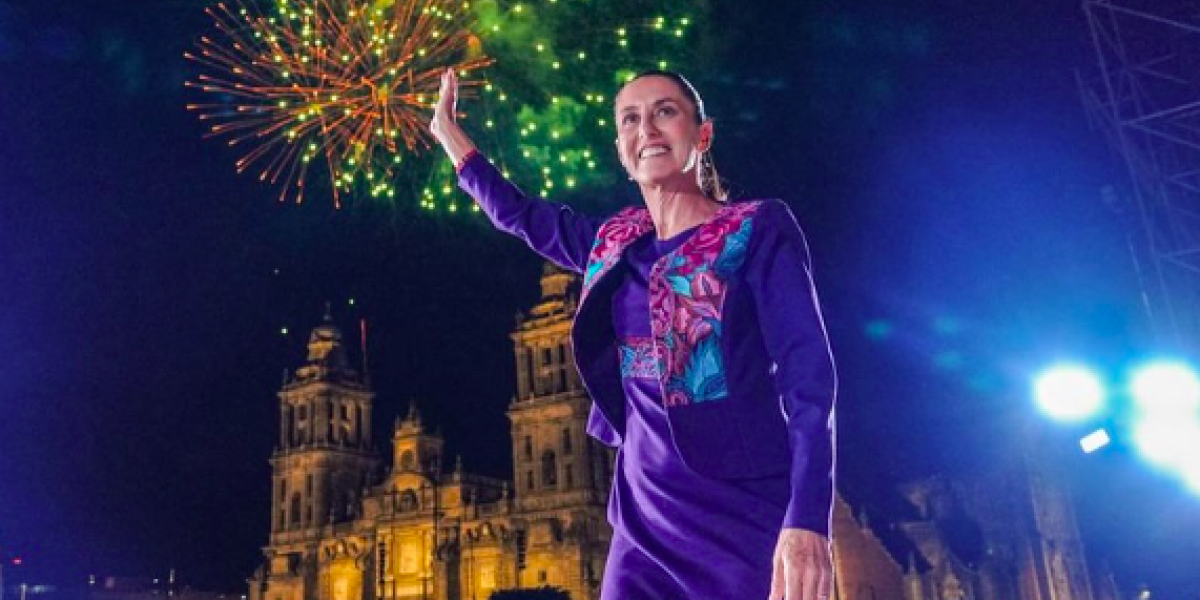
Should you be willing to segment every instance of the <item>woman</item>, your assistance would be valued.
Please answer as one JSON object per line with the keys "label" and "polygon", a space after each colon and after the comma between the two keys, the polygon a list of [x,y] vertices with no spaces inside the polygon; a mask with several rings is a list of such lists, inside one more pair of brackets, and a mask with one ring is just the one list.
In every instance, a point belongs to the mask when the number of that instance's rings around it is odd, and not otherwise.
{"label": "woman", "polygon": [[584,287],[571,335],[576,363],[593,403],[587,431],[619,450],[608,514],[615,531],[600,593],[605,600],[712,598],[828,599],[833,582],[829,529],[833,490],[833,406],[836,386],[832,360],[811,279],[807,244],[786,205],[776,200],[727,203],[709,155],[714,129],[694,88],[679,74],[654,70],[629,81],[615,97],[616,151],[630,179],[639,186],[644,203],[601,220],[576,214],[569,207],[525,196],[480,154],[456,121],[457,78],[448,70],[430,128],[458,169],[461,187],[473,196],[498,229],[517,235],[546,258],[584,275]]}

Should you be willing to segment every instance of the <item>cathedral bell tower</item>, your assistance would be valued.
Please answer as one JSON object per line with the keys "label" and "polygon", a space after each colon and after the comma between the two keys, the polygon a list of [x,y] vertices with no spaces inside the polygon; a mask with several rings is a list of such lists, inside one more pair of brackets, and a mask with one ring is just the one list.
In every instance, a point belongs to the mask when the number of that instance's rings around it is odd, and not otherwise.
{"label": "cathedral bell tower", "polygon": [[396,419],[393,436],[393,473],[417,473],[435,477],[442,472],[442,457],[444,449],[444,441],[440,435],[426,433],[415,403],[410,405],[408,416],[403,420]]}
{"label": "cathedral bell tower", "polygon": [[512,436],[516,510],[523,516],[513,523],[514,535],[513,550],[517,556],[517,586],[534,586],[550,582],[570,590],[574,598],[596,598],[612,529],[603,517],[611,482],[612,450],[585,434],[591,403],[574,364],[570,333],[578,302],[579,278],[547,262],[541,278],[541,299],[527,314],[518,317],[516,329],[512,334],[517,370],[517,393],[508,410]]}
{"label": "cathedral bell tower", "polygon": [[324,525],[357,517],[362,493],[379,461],[373,456],[370,424],[373,394],[364,378],[350,367],[340,328],[335,326],[327,308],[324,320],[310,333],[307,358],[304,364],[288,377],[278,395],[280,402],[280,429],[278,446],[271,460],[273,474],[272,541],[316,538]]}
{"label": "cathedral bell tower", "polygon": [[562,504],[577,504],[595,499],[601,502],[607,497],[612,453],[586,435],[585,428],[591,404],[575,367],[570,340],[572,321],[578,302],[577,277],[546,262],[541,280],[542,298],[527,316],[518,317],[517,329],[513,334],[519,388],[508,413],[512,425],[513,455],[516,495],[522,506],[541,508]]}

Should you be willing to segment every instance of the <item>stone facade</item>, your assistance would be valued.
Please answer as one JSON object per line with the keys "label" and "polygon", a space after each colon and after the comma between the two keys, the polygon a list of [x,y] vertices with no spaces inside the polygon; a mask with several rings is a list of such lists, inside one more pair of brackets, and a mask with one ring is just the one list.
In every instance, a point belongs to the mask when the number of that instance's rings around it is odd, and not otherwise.
{"label": "stone facade", "polygon": [[584,434],[589,401],[574,369],[568,337],[577,296],[575,277],[549,267],[542,281],[542,298],[513,332],[519,391],[509,408],[515,483],[463,472],[461,464],[447,465],[442,436],[428,432],[415,408],[393,428],[391,469],[380,478],[380,458],[371,451],[370,423],[373,395],[366,380],[349,365],[341,333],[328,316],[310,335],[307,360],[280,390],[280,438],[272,460],[273,492],[270,537],[261,567],[250,580],[249,600],[347,600],[390,599],[485,600],[493,590],[548,585],[564,588],[577,600],[596,599],[611,532],[605,517],[613,453]]}
{"label": "stone facade", "polygon": [[1099,595],[1094,589],[1117,595],[1110,576],[1095,578],[1088,566],[1070,494],[1056,465],[1061,464],[1045,444],[1028,434],[1015,442],[1008,453],[992,458],[989,471],[953,480],[939,476],[902,486],[901,491],[918,514],[898,524],[914,548],[906,578],[907,600],[1095,600]]}
{"label": "stone facade", "polygon": [[839,496],[835,501],[832,533],[834,540],[834,564],[836,576],[834,600],[908,600],[904,594],[905,572],[868,524],[866,518],[856,519],[850,506]]}

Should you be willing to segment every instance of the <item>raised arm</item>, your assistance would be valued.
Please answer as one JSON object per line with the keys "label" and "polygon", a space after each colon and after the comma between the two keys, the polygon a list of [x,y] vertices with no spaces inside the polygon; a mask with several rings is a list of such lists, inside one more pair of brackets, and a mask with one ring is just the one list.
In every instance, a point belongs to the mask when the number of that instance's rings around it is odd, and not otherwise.
{"label": "raised arm", "polygon": [[585,269],[589,250],[603,219],[577,214],[568,206],[528,196],[512,183],[482,155],[456,120],[457,78],[452,69],[443,73],[440,96],[430,126],[431,131],[454,163],[459,176],[459,186],[474,198],[497,229],[521,238],[536,252],[559,265],[580,273]]}

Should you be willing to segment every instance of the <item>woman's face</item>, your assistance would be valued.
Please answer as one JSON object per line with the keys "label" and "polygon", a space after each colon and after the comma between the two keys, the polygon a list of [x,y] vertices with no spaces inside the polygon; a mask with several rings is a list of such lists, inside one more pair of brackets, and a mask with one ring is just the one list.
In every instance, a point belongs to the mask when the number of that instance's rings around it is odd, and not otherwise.
{"label": "woman's face", "polygon": [[632,81],[619,92],[616,99],[617,149],[621,163],[634,180],[644,185],[656,185],[688,183],[696,184],[695,170],[700,154],[708,148],[712,130],[711,122],[697,123],[696,108],[676,83],[665,77],[651,75]]}

